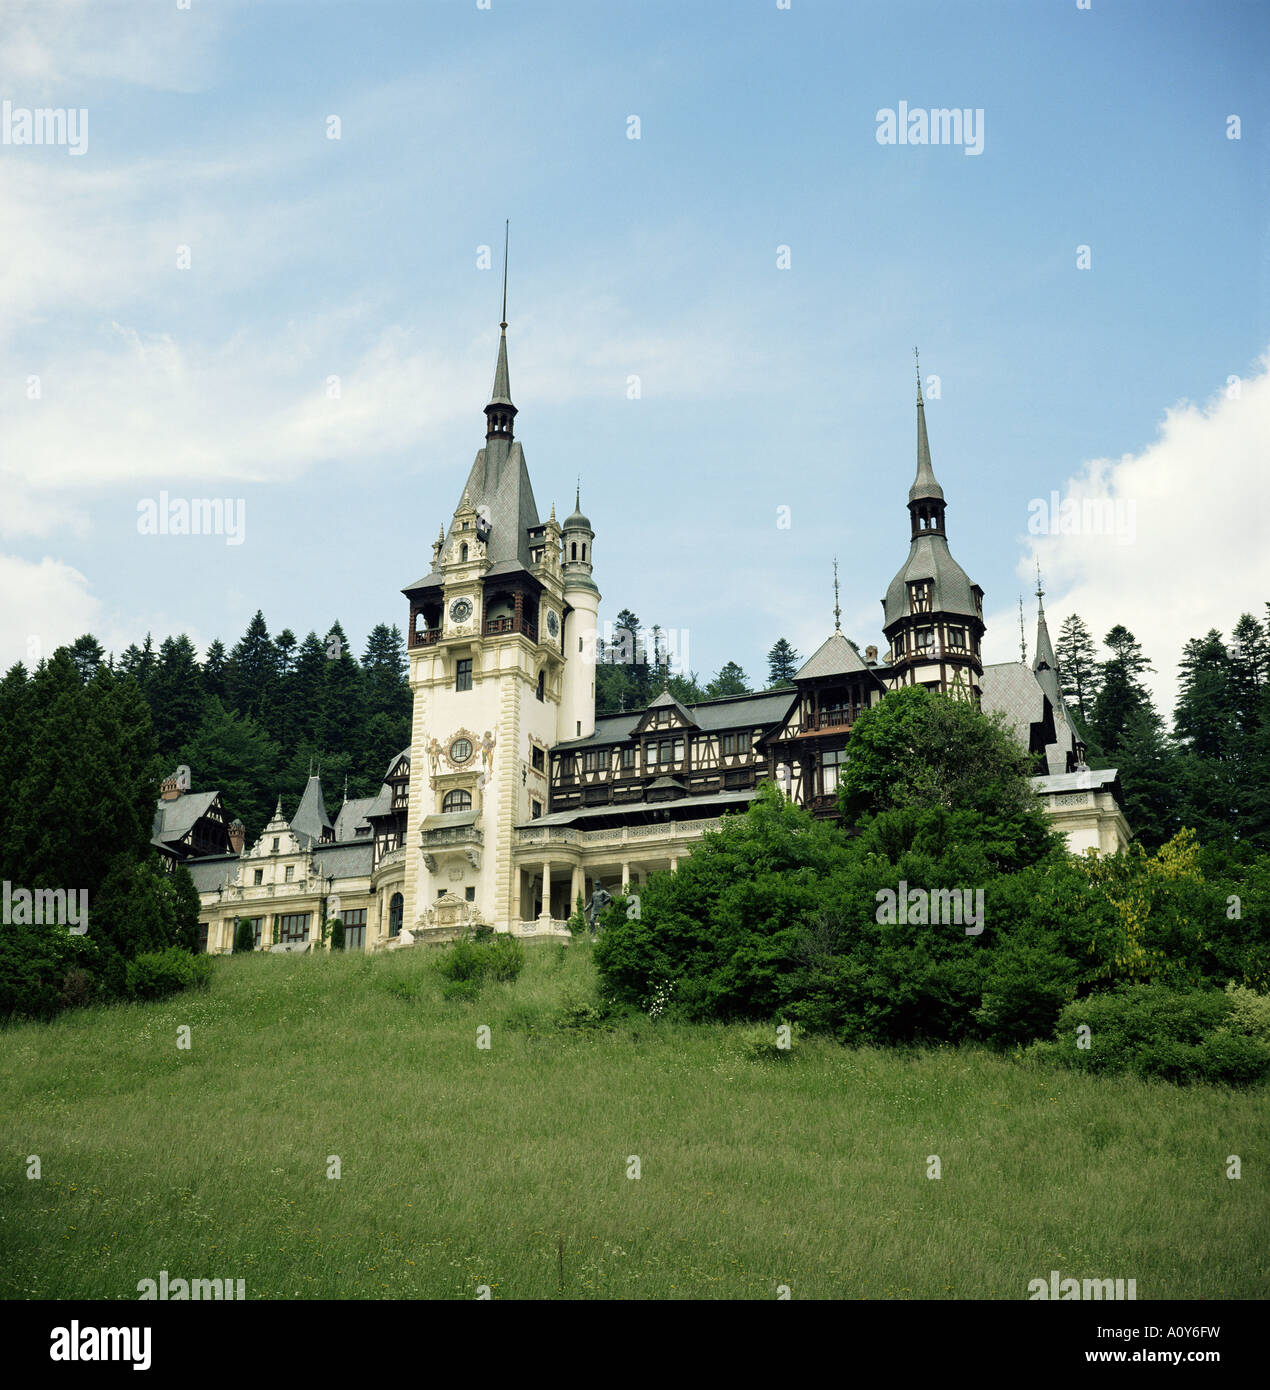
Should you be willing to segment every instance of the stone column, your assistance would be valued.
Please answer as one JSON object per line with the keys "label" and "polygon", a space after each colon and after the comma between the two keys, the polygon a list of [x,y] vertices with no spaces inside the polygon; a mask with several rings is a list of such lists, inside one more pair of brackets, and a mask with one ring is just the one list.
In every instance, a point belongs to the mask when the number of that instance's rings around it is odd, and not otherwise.
{"label": "stone column", "polygon": [[580,864],[575,864],[572,869],[571,884],[571,895],[568,915],[571,916],[576,908],[578,898],[584,895],[584,873]]}
{"label": "stone column", "polygon": [[551,863],[550,859],[544,859],[542,866],[542,909],[540,915],[541,920],[550,920],[551,912],[550,892],[551,888]]}
{"label": "stone column", "polygon": [[627,891],[630,885],[631,878],[630,873],[630,865],[628,860],[621,861],[621,883],[623,894]]}

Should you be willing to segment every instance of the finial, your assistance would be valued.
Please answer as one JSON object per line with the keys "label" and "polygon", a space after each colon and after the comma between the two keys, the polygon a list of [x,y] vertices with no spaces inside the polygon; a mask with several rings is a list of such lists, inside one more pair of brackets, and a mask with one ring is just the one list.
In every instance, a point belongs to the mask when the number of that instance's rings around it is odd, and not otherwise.
{"label": "finial", "polygon": [[923,402],[921,387],[920,362],[918,353],[918,349],[915,345],[914,349],[917,381],[917,402],[920,406]]}
{"label": "finial", "polygon": [[556,520],[556,515],[555,511],[554,500],[551,506],[550,516],[550,520],[555,523]]}
{"label": "finial", "polygon": [[505,246],[502,315],[501,329],[504,333],[507,327],[506,314],[507,280],[509,229],[509,218],[505,222]]}
{"label": "finial", "polygon": [[1020,643],[1021,663],[1027,665],[1024,615],[1022,598],[1020,594],[1018,602],[1019,608]]}
{"label": "finial", "polygon": [[577,484],[575,491],[575,512],[580,511],[580,475],[578,475]]}
{"label": "finial", "polygon": [[1036,594],[1038,598],[1038,607],[1044,607],[1042,602],[1044,595],[1044,591],[1042,585],[1041,573],[1038,559],[1036,563],[1037,573],[1037,583]]}
{"label": "finial", "polygon": [[835,622],[835,631],[840,631],[839,583],[838,578],[838,563],[835,556],[833,564],[834,572],[834,586],[835,604],[834,608]]}

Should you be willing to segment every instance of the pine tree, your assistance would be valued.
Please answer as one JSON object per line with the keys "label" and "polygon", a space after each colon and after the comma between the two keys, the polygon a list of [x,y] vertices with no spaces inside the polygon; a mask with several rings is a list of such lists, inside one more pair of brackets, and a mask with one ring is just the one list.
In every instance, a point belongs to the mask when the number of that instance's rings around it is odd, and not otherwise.
{"label": "pine tree", "polygon": [[1213,628],[1202,638],[1192,638],[1185,644],[1180,664],[1181,678],[1174,718],[1175,733],[1182,747],[1195,758],[1223,760],[1234,756],[1237,729],[1237,717],[1232,687],[1230,663],[1220,632]]}
{"label": "pine tree", "polygon": [[707,698],[716,698],[750,693],[747,676],[736,662],[730,660],[719,671],[706,688]]}
{"label": "pine tree", "polygon": [[277,657],[276,669],[279,679],[284,682],[291,671],[295,648],[297,644],[296,635],[287,627],[274,640]]}
{"label": "pine tree", "polygon": [[92,634],[85,634],[72,643],[67,649],[83,683],[87,683],[95,674],[105,655],[104,650]]}
{"label": "pine tree", "polygon": [[263,613],[258,610],[251,621],[246,632],[231,652],[229,676],[229,706],[238,714],[249,717],[263,728],[271,729],[277,690],[277,650],[270,639]]}
{"label": "pine tree", "polygon": [[1260,719],[1259,708],[1263,691],[1270,687],[1270,643],[1266,631],[1253,615],[1244,613],[1233,627],[1229,654],[1232,702],[1239,728],[1245,736],[1251,736],[1258,728]]}
{"label": "pine tree", "polygon": [[148,694],[149,685],[156,665],[156,661],[151,634],[147,633],[143,645],[139,648],[134,644],[130,645],[121,656],[118,663],[118,668],[121,672],[132,675],[136,680],[143,694]]}
{"label": "pine tree", "polygon": [[325,640],[326,672],[323,686],[322,709],[319,737],[321,748],[328,757],[342,754],[351,760],[359,750],[359,735],[364,719],[363,673],[351,653],[347,637],[337,620],[331,627]]}
{"label": "pine tree", "polygon": [[286,717],[283,742],[284,752],[292,754],[303,745],[316,746],[320,735],[327,664],[325,645],[312,630],[301,643],[289,684],[289,692],[285,707]]}
{"label": "pine tree", "polygon": [[1146,846],[1157,849],[1183,826],[1179,801],[1180,759],[1165,737],[1163,723],[1152,707],[1135,709],[1128,717],[1116,759],[1124,801],[1125,815],[1132,834]]}
{"label": "pine tree", "polygon": [[260,832],[272,812],[280,757],[280,748],[255,721],[226,709],[218,699],[208,700],[202,724],[193,739],[179,751],[179,761],[190,766],[195,787],[220,790],[227,813],[241,819],[247,829],[249,845]]}
{"label": "pine tree", "polygon": [[223,642],[219,639],[214,639],[208,646],[206,657],[202,666],[202,681],[204,696],[217,698],[224,702],[228,699],[228,660]]}
{"label": "pine tree", "polygon": [[1079,714],[1082,725],[1088,725],[1100,685],[1095,642],[1087,626],[1078,615],[1069,615],[1062,623],[1056,648],[1061,693],[1073,711]]}
{"label": "pine tree", "polygon": [[768,682],[769,688],[783,688],[793,685],[793,678],[799,668],[799,654],[783,636],[773,645],[768,654],[768,663],[769,669]]}
{"label": "pine tree", "polygon": [[1112,655],[1099,666],[1101,687],[1093,705],[1090,723],[1092,731],[1105,757],[1114,758],[1131,716],[1137,712],[1155,709],[1139,676],[1152,669],[1132,633],[1122,625],[1116,625],[1106,635],[1103,642]]}
{"label": "pine tree", "polygon": [[177,637],[169,637],[161,644],[158,660],[148,694],[160,756],[170,763],[180,747],[191,739],[201,723],[204,701],[202,678],[194,646],[185,633]]}
{"label": "pine tree", "polygon": [[381,623],[371,630],[362,660],[365,722],[358,748],[354,751],[364,773],[379,777],[393,756],[409,743],[412,704],[408,681],[406,655],[400,630]]}

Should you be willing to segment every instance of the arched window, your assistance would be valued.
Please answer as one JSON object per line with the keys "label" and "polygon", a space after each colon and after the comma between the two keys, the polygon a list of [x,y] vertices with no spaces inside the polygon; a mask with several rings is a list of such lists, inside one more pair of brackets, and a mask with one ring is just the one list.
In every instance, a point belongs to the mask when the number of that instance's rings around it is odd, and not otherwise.
{"label": "arched window", "polygon": [[460,560],[465,563],[468,559],[468,547],[466,543],[461,545],[460,552]]}
{"label": "arched window", "polygon": [[465,789],[457,789],[449,792],[445,795],[442,805],[442,811],[446,813],[467,811],[471,809],[472,803],[471,793]]}
{"label": "arched window", "polygon": [[545,698],[545,670],[539,672],[537,682],[536,697],[538,701],[543,702]]}
{"label": "arched window", "polygon": [[399,937],[402,927],[403,915],[403,898],[400,893],[396,893],[391,896],[389,907],[389,937]]}
{"label": "arched window", "polygon": [[586,552],[587,548],[586,543],[583,543],[582,548],[582,560],[585,562],[587,558]]}
{"label": "arched window", "polygon": [[571,545],[571,554],[570,556],[571,560],[576,561],[578,557],[577,554],[577,543],[573,542]]}

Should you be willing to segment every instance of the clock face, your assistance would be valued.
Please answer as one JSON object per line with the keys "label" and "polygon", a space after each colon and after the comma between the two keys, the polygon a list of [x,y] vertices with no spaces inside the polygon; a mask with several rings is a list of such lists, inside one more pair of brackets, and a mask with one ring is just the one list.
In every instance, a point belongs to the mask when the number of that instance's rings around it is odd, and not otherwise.
{"label": "clock face", "polygon": [[451,620],[456,623],[466,623],[470,618],[474,609],[471,602],[468,598],[458,598],[451,603],[449,611]]}
{"label": "clock face", "polygon": [[449,756],[451,761],[456,764],[464,764],[471,758],[473,750],[471,742],[464,738],[458,738],[453,741],[449,749]]}
{"label": "clock face", "polygon": [[549,633],[553,638],[557,636],[559,629],[559,620],[555,610],[549,610],[547,617],[547,625]]}

